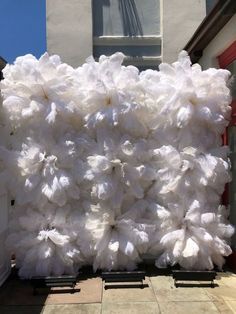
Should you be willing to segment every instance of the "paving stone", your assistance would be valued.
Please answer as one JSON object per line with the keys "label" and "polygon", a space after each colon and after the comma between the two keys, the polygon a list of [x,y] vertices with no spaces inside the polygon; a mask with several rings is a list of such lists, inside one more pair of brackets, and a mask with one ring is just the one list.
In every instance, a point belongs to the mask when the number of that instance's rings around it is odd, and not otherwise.
{"label": "paving stone", "polygon": [[130,302],[138,302],[136,301],[145,302],[156,302],[155,294],[154,293],[150,282],[147,278],[144,283],[148,285],[147,287],[141,288],[110,288],[105,290],[104,288],[103,293],[103,302],[114,303],[125,302],[123,303]]}
{"label": "paving stone", "polygon": [[[0,305],[32,305],[55,304],[85,303],[96,303],[101,302],[102,296],[102,282],[101,278],[92,278],[85,280],[81,281],[77,284],[75,288],[77,292],[71,294],[70,289],[66,289],[54,288],[49,292],[44,292],[50,290],[40,290],[41,293],[37,295],[33,295],[33,289],[28,281],[22,281],[18,280],[13,284],[11,283],[5,286],[5,289],[0,289]],[[67,291],[64,294],[63,291]]]}
{"label": "paving stone", "polygon": [[236,286],[235,288],[226,286],[218,286],[220,287],[210,288],[206,288],[205,290],[210,298],[211,300],[215,301],[222,300],[222,299],[226,301],[226,300],[228,301],[229,300],[236,301]]}
{"label": "paving stone", "polygon": [[173,279],[169,276],[159,276],[157,277],[151,277],[150,280],[158,302],[182,301],[211,301],[210,297],[208,295],[205,291],[205,288],[197,287],[181,287],[175,288]]}
{"label": "paving stone", "polygon": [[150,279],[151,283],[156,287],[158,287],[160,289],[170,289],[174,287],[174,281],[172,277],[173,276],[151,276]]}
{"label": "paving stone", "polygon": [[132,314],[156,314],[161,313],[158,304],[155,302],[131,302],[129,303],[104,303],[102,306],[102,314],[125,314],[123,313]]}
{"label": "paving stone", "polygon": [[[215,301],[213,302],[217,309],[218,309],[219,313],[226,314],[231,314],[236,313],[232,311],[228,304],[226,304],[226,302],[230,302],[232,301],[217,300],[219,301]],[[232,302],[234,302],[233,300]]]}
{"label": "paving stone", "polygon": [[73,294],[69,293],[62,293],[55,287],[49,294],[45,294],[34,296],[32,287],[28,281],[24,281],[13,279],[8,280],[0,289],[0,314],[62,314],[85,313],[94,314],[98,313],[111,314],[128,313],[126,314],[153,313],[166,313],[170,314],[187,313],[208,313],[218,313],[229,314],[236,313],[236,275],[229,273],[218,273],[216,281],[218,286],[214,288],[190,287],[183,287],[175,288],[172,276],[155,276],[147,277],[145,282],[149,286],[143,289],[137,288],[133,288],[103,289],[102,280],[99,278],[93,278],[81,281],[77,284],[76,288],[81,290]]}
{"label": "paving stone", "polygon": [[100,303],[102,300],[102,282],[101,278],[90,278],[92,279],[87,279],[79,282],[76,286],[76,289],[80,289],[80,291],[79,292],[62,294],[54,293],[49,294],[47,300],[46,298],[45,304],[59,304],[80,303]]}
{"label": "paving stone", "polygon": [[225,301],[226,304],[230,310],[234,313],[236,313],[236,301]]}
{"label": "paving stone", "polygon": [[101,304],[97,304],[93,303],[95,304],[77,304],[57,305],[49,305],[45,306],[44,310],[43,310],[42,314],[100,314],[101,312]]}
{"label": "paving stone", "polygon": [[223,272],[217,272],[217,278],[236,278],[236,274],[232,272],[227,272],[229,271],[225,272],[221,271]]}
{"label": "paving stone", "polygon": [[222,275],[218,273],[215,280],[214,279],[215,284],[216,284],[220,286],[224,285],[223,278],[225,277],[221,276]]}
{"label": "paving stone", "polygon": [[39,314],[43,313],[43,306],[0,306],[0,313],[3,314]]}
{"label": "paving stone", "polygon": [[230,276],[226,277],[221,277],[221,279],[220,283],[223,285],[234,288],[236,289],[236,276]]}
{"label": "paving stone", "polygon": [[194,314],[199,314],[203,313],[212,314],[219,313],[219,312],[213,302],[206,302],[202,301],[204,302],[159,302],[160,309],[162,314],[173,314],[171,313],[178,314],[185,314],[189,313]]}
{"label": "paving stone", "polygon": [[8,280],[0,289],[0,305],[22,305],[20,306],[27,305],[43,305],[45,302],[47,298],[47,294],[35,296],[33,294],[33,289],[29,281],[23,280],[21,280],[17,279],[19,280]]}

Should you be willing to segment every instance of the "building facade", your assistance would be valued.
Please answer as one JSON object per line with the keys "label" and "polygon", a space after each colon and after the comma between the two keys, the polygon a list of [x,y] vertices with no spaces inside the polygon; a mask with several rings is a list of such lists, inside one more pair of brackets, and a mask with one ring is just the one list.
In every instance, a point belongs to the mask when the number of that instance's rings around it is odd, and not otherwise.
{"label": "building facade", "polygon": [[59,54],[63,61],[75,66],[82,64],[88,56],[93,55],[97,57],[102,54],[108,55],[116,51],[122,51],[126,56],[125,63],[136,65],[142,69],[151,67],[155,69],[161,61],[167,62],[171,62],[175,61],[179,52],[190,38],[198,26],[206,15],[206,0],[200,0],[127,0],[71,0],[67,1],[59,0],[46,0],[46,19],[47,41],[47,49],[50,54]]}
{"label": "building facade", "polygon": [[[232,117],[226,132],[223,137],[223,144],[229,145],[230,151],[231,166],[232,180],[226,188],[223,199],[225,205],[229,206],[229,218],[232,225],[236,228],[236,82],[235,78],[236,74],[236,0],[226,0],[224,1],[218,1],[210,12],[202,22],[187,44],[185,45],[184,49],[188,51],[193,62],[198,62],[204,70],[211,67],[227,69],[233,74],[229,86],[231,88],[232,96],[232,101],[231,105],[232,109]],[[228,258],[228,262],[232,268],[236,271],[236,231],[232,238],[231,246],[233,250],[233,254]]]}

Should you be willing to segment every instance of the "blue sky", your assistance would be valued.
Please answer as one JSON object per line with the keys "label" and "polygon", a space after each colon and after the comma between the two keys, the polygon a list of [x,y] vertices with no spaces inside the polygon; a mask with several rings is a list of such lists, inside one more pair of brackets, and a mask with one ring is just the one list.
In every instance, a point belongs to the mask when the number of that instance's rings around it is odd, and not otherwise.
{"label": "blue sky", "polygon": [[46,51],[46,0],[0,0],[0,33],[1,31],[0,40],[0,56],[4,58],[7,62],[12,63],[15,59],[18,56],[30,53],[38,57]]}

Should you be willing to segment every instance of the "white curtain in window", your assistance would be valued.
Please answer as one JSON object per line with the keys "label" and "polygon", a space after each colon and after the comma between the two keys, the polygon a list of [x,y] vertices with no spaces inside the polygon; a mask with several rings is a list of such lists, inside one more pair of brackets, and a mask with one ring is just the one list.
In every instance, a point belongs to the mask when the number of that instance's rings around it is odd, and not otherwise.
{"label": "white curtain in window", "polygon": [[93,28],[94,36],[131,36],[154,35],[159,35],[160,31],[160,17],[159,0],[93,0],[93,20],[94,26]]}

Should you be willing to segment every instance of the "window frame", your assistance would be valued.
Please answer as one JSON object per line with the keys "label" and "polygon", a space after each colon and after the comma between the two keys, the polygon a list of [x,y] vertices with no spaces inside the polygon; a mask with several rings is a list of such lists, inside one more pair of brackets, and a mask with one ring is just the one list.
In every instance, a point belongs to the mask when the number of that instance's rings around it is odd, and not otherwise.
{"label": "window frame", "polygon": [[[161,63],[162,59],[162,35],[161,34],[157,35],[149,35],[127,36],[117,36],[113,35],[109,36],[108,35],[100,36],[93,36],[93,53],[95,48],[101,46],[130,46],[130,47],[135,46],[144,46],[142,47],[151,46],[160,46],[160,55],[146,56],[145,55],[141,56],[130,56],[126,55],[123,64],[126,65],[133,65],[137,67],[144,67],[157,68],[160,63]],[[159,14],[161,17],[161,13],[159,10]],[[93,6],[93,0],[92,3]]]}

